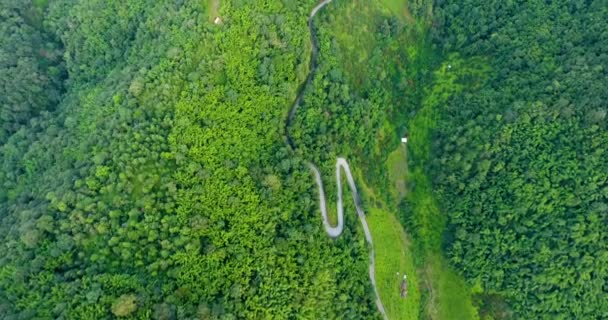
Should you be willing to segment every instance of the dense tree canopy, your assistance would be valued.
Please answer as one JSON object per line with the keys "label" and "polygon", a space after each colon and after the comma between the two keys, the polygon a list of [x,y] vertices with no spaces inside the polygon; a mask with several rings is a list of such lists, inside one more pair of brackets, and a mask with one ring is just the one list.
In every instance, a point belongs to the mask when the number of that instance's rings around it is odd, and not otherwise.
{"label": "dense tree canopy", "polygon": [[65,76],[64,64],[62,58],[62,45],[42,24],[42,18],[44,7],[31,5],[25,1],[11,0],[1,0],[0,5],[0,143],[4,143],[8,137],[35,116],[44,111],[52,110],[58,104],[63,88],[63,80]]}
{"label": "dense tree canopy", "polygon": [[594,319],[606,317],[608,310],[606,295],[608,274],[608,209],[607,112],[608,91],[604,89],[608,80],[608,34],[605,23],[608,18],[608,9],[602,1],[493,1],[441,1],[435,13],[435,39],[439,49],[460,52],[466,56],[488,56],[491,70],[489,77],[477,88],[470,87],[451,97],[443,110],[433,149],[435,160],[431,172],[450,220],[449,253],[454,264],[472,280],[481,281],[488,290],[507,297],[514,318],[537,319]]}
{"label": "dense tree canopy", "polygon": [[[491,1],[465,0],[411,1],[407,7],[390,8],[389,1],[334,1],[316,19],[319,54],[315,76],[307,86],[301,87],[310,67],[309,14],[316,1],[307,1],[0,0],[0,318],[5,319],[292,319],[379,319],[368,277],[367,246],[352,211],[347,213],[345,233],[336,241],[326,237],[317,210],[317,194],[305,160],[319,164],[324,177],[330,177],[336,156],[346,156],[380,197],[389,196],[385,160],[404,132],[423,127],[414,137],[433,144],[410,144],[409,160],[418,182],[407,186],[414,196],[423,188],[427,207],[446,214],[447,230],[443,243],[452,264],[485,294],[480,303],[481,318],[556,319],[599,319],[607,317],[608,226],[608,90],[608,8],[603,1]],[[412,209],[416,201],[399,200],[417,248],[439,247],[444,220],[419,222]],[[306,91],[291,127],[284,128],[288,110],[300,88]],[[298,148],[291,153],[285,144],[286,129]],[[336,193],[334,179],[326,179],[330,202]],[[440,231],[425,239],[424,223]]]}
{"label": "dense tree canopy", "polygon": [[[316,209],[316,196],[307,167],[287,151],[281,136],[285,115],[308,68],[308,15],[315,1],[298,3],[277,1],[221,4],[222,24],[211,24],[207,4],[200,1],[54,1],[40,7],[42,24],[62,44],[56,47],[67,71],[66,90],[61,99],[42,96],[44,103],[30,102],[34,108],[55,110],[37,115],[32,111],[19,123],[23,129],[6,131],[7,142],[0,146],[0,237],[3,254],[0,258],[0,316],[4,319],[59,318],[71,319],[134,318],[172,319],[177,318],[222,319],[247,318],[378,319],[367,274],[367,247],[355,221],[350,219],[344,236],[334,241],[325,236]],[[36,37],[39,29],[27,27],[16,20],[24,18],[3,8],[2,14],[13,16],[25,39]],[[39,54],[31,40],[20,40],[27,55]],[[25,73],[17,63],[6,66]]]}

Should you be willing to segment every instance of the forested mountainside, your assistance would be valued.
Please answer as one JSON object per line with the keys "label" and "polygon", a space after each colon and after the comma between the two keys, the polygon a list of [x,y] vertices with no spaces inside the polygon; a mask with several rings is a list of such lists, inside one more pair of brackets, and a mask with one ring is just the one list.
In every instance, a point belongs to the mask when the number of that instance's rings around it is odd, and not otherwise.
{"label": "forested mountainside", "polygon": [[[309,71],[311,46],[308,18],[317,1],[263,0],[152,1],[148,0],[0,0],[0,319],[380,319],[368,274],[368,248],[351,204],[347,202],[345,231],[337,240],[326,237],[318,211],[317,192],[306,161],[318,163],[324,177],[332,177],[337,155],[349,158],[366,207],[397,212],[411,239],[419,283],[409,285],[420,289],[420,312],[401,319],[608,319],[608,156],[607,143],[608,83],[608,6],[603,0],[462,1],[334,0],[316,16],[314,28],[320,48],[313,80],[303,85]],[[409,136],[407,160],[405,195],[392,199],[387,159],[405,133]],[[287,113],[300,89],[305,91],[292,125],[286,128]],[[337,181],[325,178],[328,202],[335,202]],[[294,153],[285,145],[287,130],[296,147]]]}
{"label": "forested mountainside", "polygon": [[44,13],[42,8],[32,6],[23,1],[1,0],[0,5],[0,89],[0,144],[6,143],[7,138],[34,117],[45,111],[52,111],[58,104],[66,75],[62,55],[62,44],[53,33],[47,31],[41,23]]}
{"label": "forested mountainside", "polygon": [[[344,155],[364,169],[368,180],[380,187],[387,184],[388,178],[380,165],[392,150],[399,144],[407,114],[414,112],[420,91],[415,84],[419,69],[413,66],[425,64],[420,50],[426,39],[420,31],[426,20],[408,21],[398,15],[383,15],[379,4],[366,4],[359,2],[337,1],[330,4],[329,9],[317,18],[317,35],[320,47],[317,67],[313,81],[306,89],[303,101],[290,133],[299,154],[320,164],[329,177],[333,171],[336,157]],[[329,196],[335,195],[335,181],[331,179],[327,180]]]}
{"label": "forested mountainside", "polygon": [[439,49],[445,52],[459,52],[464,59],[481,58],[490,70],[484,79],[461,79],[465,89],[449,98],[440,114],[432,148],[434,161],[430,172],[445,211],[449,216],[447,251],[453,263],[472,281],[479,281],[487,291],[506,297],[509,307],[494,305],[496,314],[508,314],[517,319],[600,319],[608,317],[608,154],[607,143],[608,83],[608,7],[605,1],[438,1],[434,11],[434,36]]}
{"label": "forested mountainside", "polygon": [[[0,149],[0,243],[0,319],[99,319],[112,317],[170,319],[294,318],[323,319],[339,318],[378,319],[367,274],[367,249],[358,229],[350,228],[337,242],[327,238],[317,217],[316,195],[307,166],[287,152],[282,135],[286,113],[308,69],[310,47],[307,20],[315,1],[229,1],[221,3],[221,13],[203,1],[34,1],[2,1],[2,60],[3,73],[27,76],[1,76],[24,93],[2,85],[3,143]],[[24,108],[23,116],[15,117],[17,108]],[[216,15],[221,15],[222,23],[213,24]],[[28,79],[33,75],[41,79],[38,84]]]}

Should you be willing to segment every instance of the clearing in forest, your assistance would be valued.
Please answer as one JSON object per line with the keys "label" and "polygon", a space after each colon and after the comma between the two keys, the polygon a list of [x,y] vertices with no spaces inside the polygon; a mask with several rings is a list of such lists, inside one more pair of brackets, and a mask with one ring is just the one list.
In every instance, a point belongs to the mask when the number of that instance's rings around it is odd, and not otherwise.
{"label": "clearing in forest", "polygon": [[400,0],[381,0],[380,3],[385,8],[394,16],[407,22],[411,24],[415,23],[415,20],[411,14],[406,1]]}
{"label": "clearing in forest", "polygon": [[[388,316],[392,320],[403,320],[418,319],[421,300],[419,286],[419,279],[414,261],[414,253],[410,239],[397,217],[397,213],[384,202],[377,192],[364,183],[361,172],[358,172],[358,183],[361,192],[368,201],[366,210],[368,223],[372,234],[376,256],[376,279],[378,290]],[[388,189],[389,195],[405,195],[405,181],[407,177],[407,151],[404,145],[400,145],[397,149],[391,153],[386,163],[390,182]],[[406,298],[401,298],[401,283],[404,273],[407,277],[408,293]],[[395,207],[400,200],[391,197],[391,207]]]}
{"label": "clearing in forest", "polygon": [[[446,63],[437,73],[436,81],[424,94],[425,98],[415,117],[406,121],[411,141],[407,146],[400,144],[390,155],[382,171],[388,171],[388,180],[383,182],[368,180],[371,184],[367,187],[363,178],[368,175],[357,173],[357,185],[364,199],[376,255],[376,278],[379,294],[390,319],[416,319],[420,316],[433,319],[474,319],[478,316],[471,300],[471,290],[458,273],[451,269],[441,250],[441,240],[445,227],[434,196],[430,182],[424,169],[429,162],[431,133],[437,119],[435,111],[448,95],[462,86],[456,81],[455,72],[476,73],[452,60],[453,70],[448,72]],[[332,56],[325,57],[322,50],[320,58],[338,59],[351,91],[365,91],[371,84],[365,80],[375,77],[382,80],[382,75],[392,75],[395,79],[406,72],[415,73],[415,69],[430,67],[432,57],[426,55],[428,45],[424,36],[418,37],[416,32],[425,30],[429,23],[423,19],[416,21],[410,17],[407,2],[403,0],[383,0],[375,1],[354,0],[350,1],[332,1],[332,9],[323,12],[317,25],[320,38],[330,35],[336,46]],[[399,34],[399,41],[386,41],[391,34],[391,27],[402,25],[404,21],[408,31]],[[405,300],[401,298],[400,285],[404,271],[408,277],[408,296]],[[416,155],[416,165],[408,169],[407,162],[408,152]],[[414,222],[406,228],[415,240],[410,245],[402,223]],[[379,135],[391,134],[393,123],[389,123]],[[404,200],[409,216],[399,221],[404,214],[400,212]],[[407,59],[386,59],[386,57],[399,57],[406,52]],[[415,62],[409,65],[401,65],[402,61]],[[401,96],[403,92],[394,92],[394,96]],[[381,63],[383,68],[373,68]],[[408,190],[408,181],[413,187]],[[375,150],[378,155],[383,150]]]}
{"label": "clearing in forest", "polygon": [[[378,1],[354,0],[347,1],[333,1],[332,5],[341,7],[339,11],[339,16],[333,17],[328,25],[327,29],[331,30],[344,55],[340,60],[344,62],[344,67],[355,81],[355,86],[359,85],[358,81],[369,77],[369,59],[373,56],[373,52],[377,38],[377,27],[385,21],[390,20],[389,17],[411,24],[417,23],[410,14],[407,5],[407,1],[401,0],[382,0]],[[396,47],[382,47],[384,56],[397,56]]]}
{"label": "clearing in forest", "polygon": [[472,294],[474,290],[464,281],[463,277],[453,270],[443,255],[441,245],[446,223],[446,215],[441,212],[425,167],[430,161],[430,149],[432,132],[436,127],[441,105],[453,94],[464,87],[463,79],[470,81],[483,78],[489,69],[482,59],[472,58],[466,61],[456,55],[450,55],[446,60],[434,73],[432,85],[428,89],[422,102],[421,109],[417,111],[416,115],[409,123],[409,134],[408,151],[414,154],[417,160],[416,165],[409,169],[408,181],[415,186],[407,195],[408,203],[411,207],[409,220],[415,223],[417,261],[420,258],[421,276],[423,291],[423,312],[426,318],[433,319],[480,319],[472,301]]}
{"label": "clearing in forest", "polygon": [[391,186],[390,191],[392,199],[395,203],[399,203],[405,196],[407,191],[407,187],[406,182],[408,173],[407,168],[407,150],[405,144],[401,143],[398,148],[389,155],[387,161],[389,176],[388,176]]}
{"label": "clearing in forest", "polygon": [[220,17],[220,0],[206,0],[207,4],[208,16],[208,18],[210,22],[214,22],[216,18]]}
{"label": "clearing in forest", "polygon": [[[367,218],[374,243],[376,264],[376,281],[379,294],[389,319],[394,320],[405,320],[418,319],[421,305],[418,276],[414,262],[414,255],[407,235],[398,219],[397,204],[405,196],[407,171],[406,148],[400,144],[387,163],[383,164],[391,177],[390,185],[374,188],[366,185],[361,170],[357,172],[357,185],[361,194],[365,199]],[[364,80],[374,76],[370,67],[370,59],[379,56],[396,57],[403,53],[403,48],[395,42],[391,45],[379,45],[378,27],[390,22],[392,18],[409,23],[407,5],[405,0],[381,0],[377,2],[360,0],[351,1],[333,1],[329,6],[334,6],[334,10],[329,10],[323,13],[327,18],[321,19],[319,33],[330,32],[336,42],[338,54],[335,58],[339,60],[354,90],[364,89],[366,84]],[[408,276],[408,294],[405,299],[401,297],[401,283],[404,273]],[[398,60],[386,67],[394,69],[400,67]],[[403,38],[408,36],[404,33]]]}
{"label": "clearing in forest", "polygon": [[[374,208],[369,210],[368,223],[373,237],[376,256],[376,279],[378,290],[388,316],[392,320],[408,320],[418,319],[420,298],[417,280],[417,276],[409,241],[401,225],[393,213]],[[407,274],[408,286],[408,293],[406,298],[401,298],[401,282],[404,274]]]}

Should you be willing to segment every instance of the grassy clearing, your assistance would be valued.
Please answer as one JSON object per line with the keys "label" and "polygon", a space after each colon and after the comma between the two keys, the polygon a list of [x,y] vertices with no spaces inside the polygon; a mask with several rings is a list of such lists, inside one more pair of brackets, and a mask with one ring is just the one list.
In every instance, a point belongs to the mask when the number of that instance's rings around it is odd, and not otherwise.
{"label": "grassy clearing", "polygon": [[434,319],[479,319],[478,312],[474,306],[471,298],[474,293],[474,289],[469,286],[460,275],[450,268],[448,263],[440,253],[435,253],[427,257],[427,263],[422,272],[423,278],[424,289],[427,293],[425,299],[426,301],[423,312],[423,318]]}
{"label": "grassy clearing", "polygon": [[430,266],[429,270],[433,271],[437,270],[435,279],[437,286],[437,299],[440,304],[438,319],[453,319],[455,314],[460,319],[479,319],[478,313],[472,302],[472,297],[473,289],[466,283],[462,277],[449,267],[449,263],[445,260],[441,254],[436,254],[430,257],[429,262]]}
{"label": "grassy clearing", "polygon": [[[410,240],[394,213],[387,209],[387,204],[363,181],[361,172],[356,170],[357,182],[361,193],[367,201],[367,220],[373,237],[376,259],[376,279],[379,293],[388,315],[389,319],[400,320],[418,319],[420,304],[420,297],[419,282]],[[400,285],[404,272],[408,277],[408,297],[404,300],[400,295]]]}
{"label": "grassy clearing", "polygon": [[390,11],[393,15],[397,16],[401,16],[403,14],[403,10],[407,10],[405,1],[399,0],[383,0],[379,1],[379,3]]}
{"label": "grassy clearing", "polygon": [[[376,280],[381,298],[390,319],[401,320],[418,319],[420,299],[416,270],[410,248],[410,242],[394,214],[378,209],[371,209],[367,219],[373,237],[376,254]],[[408,295],[406,299],[400,297],[400,285],[404,272],[408,277]]]}
{"label": "grassy clearing", "polygon": [[421,318],[426,319],[479,319],[478,311],[474,305],[472,298],[474,291],[464,280],[461,276],[451,269],[448,262],[438,251],[426,257],[426,262],[423,269],[419,270],[419,274],[422,278],[420,283],[424,286],[423,291],[425,292],[423,309]]}
{"label": "grassy clearing", "polygon": [[209,22],[214,22],[215,18],[220,16],[220,0],[205,0],[206,2]]}
{"label": "grassy clearing", "polygon": [[407,2],[402,0],[382,0],[378,3],[394,16],[405,21],[409,23],[415,23],[415,20],[409,11],[407,6]]}
{"label": "grassy clearing", "polygon": [[[418,276],[414,260],[411,242],[393,210],[400,199],[386,198],[392,200],[388,204],[378,195],[378,191],[371,188],[364,182],[360,171],[356,171],[360,192],[364,195],[369,208],[367,217],[374,243],[376,258],[376,279],[380,296],[390,319],[402,320],[417,319],[420,312],[420,294]],[[405,146],[401,145],[392,152],[386,164],[386,169],[388,170],[391,182],[387,189],[389,194],[405,195],[405,182],[407,175],[407,152]],[[400,284],[404,273],[408,276],[408,295],[406,299],[401,298]]]}
{"label": "grassy clearing", "polygon": [[[421,254],[421,272],[425,304],[422,314],[422,318],[435,319],[479,319],[477,311],[473,304],[471,287],[452,269],[442,254],[441,243],[446,221],[446,215],[441,213],[432,189],[430,181],[424,170],[425,166],[430,160],[431,133],[437,124],[437,114],[443,103],[453,94],[461,90],[465,85],[461,79],[482,79],[488,70],[486,66],[481,59],[471,59],[466,61],[454,55],[449,57],[435,73],[433,84],[426,93],[421,108],[409,125],[410,142],[407,147],[416,163],[410,170],[409,180],[415,187],[407,196],[408,202],[412,207],[412,215],[409,219],[414,225],[412,229],[415,233],[416,242],[416,252]],[[468,86],[475,85],[474,81],[465,84]]]}
{"label": "grassy clearing", "polygon": [[378,0],[379,5],[385,8],[389,11],[391,15],[405,22],[412,24],[416,22],[408,8],[408,1],[402,0]]}
{"label": "grassy clearing", "polygon": [[404,144],[400,144],[398,148],[389,155],[387,161],[388,171],[388,175],[391,186],[390,189],[391,196],[394,203],[398,203],[406,196],[407,190],[407,186],[406,182],[408,177],[407,154],[407,150]]}
{"label": "grassy clearing", "polygon": [[[416,22],[409,13],[406,0],[381,0],[377,1],[353,0],[351,1],[334,1],[330,5],[336,7],[326,12],[332,16],[327,27],[331,29],[336,41],[344,55],[340,58],[354,83],[355,87],[359,86],[361,79],[368,78],[369,66],[368,62],[376,49],[378,26],[390,17],[412,24]],[[381,47],[386,56],[395,56],[400,49],[394,46]]]}

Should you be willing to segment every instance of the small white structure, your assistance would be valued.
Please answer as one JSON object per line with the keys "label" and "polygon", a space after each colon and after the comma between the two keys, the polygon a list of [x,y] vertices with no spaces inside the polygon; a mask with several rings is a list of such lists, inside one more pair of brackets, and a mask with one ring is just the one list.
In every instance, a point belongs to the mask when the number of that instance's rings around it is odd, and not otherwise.
{"label": "small white structure", "polygon": [[222,23],[222,20],[219,16],[215,18],[214,22],[217,26],[218,25]]}
{"label": "small white structure", "polygon": [[408,142],[408,138],[406,137],[404,137],[401,139],[402,143],[406,144]]}

